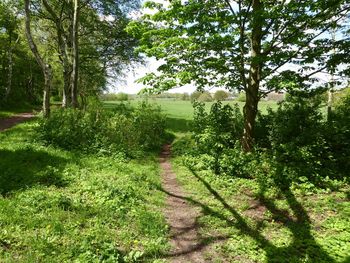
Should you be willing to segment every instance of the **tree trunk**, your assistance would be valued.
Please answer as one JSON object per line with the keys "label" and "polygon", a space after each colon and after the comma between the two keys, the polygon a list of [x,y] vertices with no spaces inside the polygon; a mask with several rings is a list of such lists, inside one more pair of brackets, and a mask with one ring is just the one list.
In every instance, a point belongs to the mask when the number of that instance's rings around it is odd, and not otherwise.
{"label": "tree trunk", "polygon": [[43,115],[44,117],[48,117],[50,113],[50,100],[51,80],[52,76],[51,71],[51,66],[47,63],[45,63],[39,52],[36,44],[35,43],[31,33],[30,18],[30,10],[29,8],[30,4],[30,0],[25,0],[25,26],[26,36],[31,50],[37,62],[40,66],[42,70],[44,77],[45,81],[43,99]]}
{"label": "tree trunk", "polygon": [[[328,95],[327,108],[327,121],[331,121],[332,117],[332,113],[333,99],[333,87],[331,87],[328,91]],[[333,84],[331,85],[333,86]]]}
{"label": "tree trunk", "polygon": [[251,62],[248,82],[248,86],[246,90],[246,102],[244,108],[244,131],[242,141],[242,147],[245,152],[250,152],[253,150],[254,138],[253,133],[258,109],[259,95],[259,90],[261,74],[261,69],[262,65],[261,56],[262,28],[263,24],[262,17],[263,5],[260,0],[253,0],[252,7],[253,16],[252,21],[251,44]]}
{"label": "tree trunk", "polygon": [[[13,69],[13,49],[14,47],[12,43],[12,32],[10,32],[9,35],[9,42],[8,61],[8,80],[5,93],[5,102],[7,101],[9,96],[11,92],[12,87]],[[15,42],[15,44],[17,44],[19,40],[19,37],[17,37],[17,39]]]}
{"label": "tree trunk", "polygon": [[45,67],[45,72],[44,76],[45,78],[45,82],[43,98],[43,113],[44,117],[49,117],[50,113],[50,97],[51,91],[52,73],[51,66],[48,64],[46,64]]}
{"label": "tree trunk", "polygon": [[[54,21],[56,28],[58,45],[60,54],[59,53],[59,58],[63,68],[63,77],[64,83],[63,92],[62,107],[66,107],[71,105],[71,95],[70,97],[71,89],[71,84],[72,64],[70,58],[70,50],[69,41],[70,35],[66,35],[63,23],[62,17],[56,14],[54,10],[46,0],[42,0],[43,4],[45,8],[51,16],[51,19]],[[64,2],[62,7],[66,4]]]}
{"label": "tree trunk", "polygon": [[11,91],[12,86],[12,82],[13,64],[13,57],[12,50],[13,52],[12,43],[12,35],[10,32],[9,37],[9,43],[8,58],[8,79],[6,88],[5,93],[5,102],[7,102],[9,96]]}
{"label": "tree trunk", "polygon": [[73,108],[77,108],[78,106],[78,85],[79,65],[79,52],[78,43],[79,39],[78,38],[79,18],[79,0],[74,0],[74,5],[73,26],[73,34],[72,38],[73,46],[73,59],[72,80],[72,90],[71,88],[72,104]]}

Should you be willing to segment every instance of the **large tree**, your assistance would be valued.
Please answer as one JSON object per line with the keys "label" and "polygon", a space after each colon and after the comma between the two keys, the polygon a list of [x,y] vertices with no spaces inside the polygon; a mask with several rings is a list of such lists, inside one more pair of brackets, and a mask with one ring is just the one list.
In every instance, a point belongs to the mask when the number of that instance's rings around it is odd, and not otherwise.
{"label": "large tree", "polygon": [[93,1],[87,0],[32,0],[33,4],[33,13],[45,26],[43,29],[45,33],[50,35],[52,40],[57,43],[54,45],[57,50],[58,57],[62,67],[63,92],[63,106],[70,106],[77,107],[79,94],[84,101],[84,96],[90,94],[105,85],[106,79],[114,73],[120,73],[120,69],[137,58],[132,52],[137,42],[129,35],[124,30],[129,21],[128,14],[139,7],[139,0],[127,1],[113,0],[103,1],[97,0]]}
{"label": "large tree", "polygon": [[254,142],[253,133],[260,97],[273,90],[304,88],[316,85],[314,75],[327,69],[339,62],[339,57],[330,54],[334,44],[339,44],[343,40],[330,41],[329,31],[330,27],[340,35],[340,29],[348,18],[350,8],[349,1],[345,0],[208,0],[174,0],[161,3],[146,2],[145,7],[153,10],[129,26],[129,30],[142,41],[139,51],[164,62],[158,69],[159,74],[153,73],[146,75],[141,81],[157,91],[192,83],[199,89],[204,89],[209,86],[220,86],[232,90],[244,90],[246,95],[246,102],[244,108],[244,133],[242,137],[242,146],[245,151],[252,151]]}
{"label": "large tree", "polygon": [[25,0],[25,30],[27,39],[31,50],[37,62],[40,66],[42,70],[44,76],[44,80],[43,105],[43,113],[44,117],[49,117],[50,113],[50,100],[52,80],[52,67],[48,61],[39,51],[38,47],[34,39],[32,32],[31,21],[30,0]]}

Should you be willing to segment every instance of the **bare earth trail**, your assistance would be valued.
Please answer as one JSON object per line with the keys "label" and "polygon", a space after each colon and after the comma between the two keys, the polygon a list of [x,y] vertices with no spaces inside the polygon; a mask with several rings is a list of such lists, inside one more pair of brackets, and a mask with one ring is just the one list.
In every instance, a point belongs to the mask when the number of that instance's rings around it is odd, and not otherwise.
{"label": "bare earth trail", "polygon": [[32,113],[20,113],[22,114],[17,114],[8,118],[0,119],[0,132],[8,129],[18,124],[28,120],[34,117],[35,115]]}
{"label": "bare earth trail", "polygon": [[206,262],[203,255],[205,248],[202,243],[198,230],[197,218],[200,216],[200,212],[195,207],[191,206],[185,201],[186,197],[181,187],[177,182],[175,173],[172,172],[170,160],[170,145],[164,145],[160,158],[160,163],[162,170],[162,181],[163,191],[167,194],[166,207],[164,212],[167,222],[170,227],[171,242],[172,248],[168,256],[171,262],[177,263],[190,262],[201,263]]}

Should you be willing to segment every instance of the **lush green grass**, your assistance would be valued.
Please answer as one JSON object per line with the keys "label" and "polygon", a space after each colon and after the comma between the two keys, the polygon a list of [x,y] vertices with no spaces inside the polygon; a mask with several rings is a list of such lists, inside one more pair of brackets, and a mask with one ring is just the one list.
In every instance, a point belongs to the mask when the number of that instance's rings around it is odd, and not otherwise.
{"label": "lush green grass", "polygon": [[[190,101],[169,100],[163,99],[150,99],[149,102],[154,103],[160,106],[167,117],[167,127],[170,131],[178,134],[183,133],[189,132],[191,129],[191,125],[193,118],[193,114],[194,112],[193,107]],[[274,109],[278,106],[276,102],[268,101],[261,101],[259,104],[259,108],[262,113],[266,113],[268,108]],[[116,101],[105,101],[103,105],[107,108],[113,108],[122,102]],[[238,104],[238,105],[242,110],[245,103],[241,102],[232,101],[228,102],[222,102],[232,105]],[[214,102],[205,103],[206,110],[209,111]],[[139,100],[130,100],[128,103],[135,105],[141,101]]]}
{"label": "lush green grass", "polygon": [[210,255],[215,255],[216,262],[322,262],[326,263],[333,262],[350,262],[350,215],[349,188],[344,188],[336,192],[327,192],[311,193],[304,195],[296,190],[262,189],[257,181],[246,179],[237,179],[219,177],[207,171],[197,172],[189,170],[182,165],[181,156],[173,160],[174,169],[177,173],[179,180],[189,195],[188,201],[202,209],[202,216],[198,220],[204,245],[212,246]]}
{"label": "lush green grass", "polygon": [[[178,119],[188,120],[192,120],[193,116],[193,109],[192,105],[190,101],[171,100],[161,99],[149,99],[149,102],[159,104],[168,117]],[[261,101],[259,104],[259,109],[262,113],[266,113],[268,107],[273,109],[277,107],[277,103],[270,101]],[[117,101],[104,101],[106,107],[111,108],[116,104],[121,104]],[[242,109],[244,105],[244,102],[231,101],[227,102],[222,102],[232,105],[238,104],[238,106]],[[207,111],[212,106],[214,102],[205,103]],[[129,100],[131,105],[137,104],[140,100]]]}
{"label": "lush green grass", "polygon": [[107,157],[92,155],[83,155],[40,145],[33,140],[33,128],[38,124],[35,120],[18,126],[0,134],[0,262],[133,262],[137,261],[152,262],[168,249],[167,236],[167,227],[161,211],[165,194],[155,190],[160,186],[159,168],[156,156],[150,156],[142,160],[125,160],[122,156]]}

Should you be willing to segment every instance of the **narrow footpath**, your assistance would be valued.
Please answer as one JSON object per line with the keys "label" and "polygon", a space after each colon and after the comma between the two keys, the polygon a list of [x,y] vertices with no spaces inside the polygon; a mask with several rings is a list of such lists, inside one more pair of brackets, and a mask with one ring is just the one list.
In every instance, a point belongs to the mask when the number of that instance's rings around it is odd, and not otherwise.
{"label": "narrow footpath", "polygon": [[181,187],[177,182],[175,173],[172,170],[170,160],[170,153],[171,155],[170,145],[164,145],[160,158],[160,163],[162,170],[162,181],[163,191],[167,194],[166,207],[164,212],[167,222],[170,227],[171,242],[172,248],[168,256],[170,261],[175,263],[194,262],[194,263],[205,262],[203,255],[205,246],[201,242],[200,236],[198,232],[197,218],[201,215],[197,208],[191,206],[185,201],[186,197]]}
{"label": "narrow footpath", "polygon": [[22,114],[17,114],[8,118],[0,119],[0,132],[8,129],[20,123],[28,120],[34,117],[34,114],[32,113],[20,113]]}

